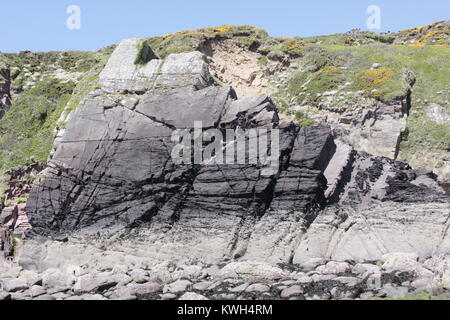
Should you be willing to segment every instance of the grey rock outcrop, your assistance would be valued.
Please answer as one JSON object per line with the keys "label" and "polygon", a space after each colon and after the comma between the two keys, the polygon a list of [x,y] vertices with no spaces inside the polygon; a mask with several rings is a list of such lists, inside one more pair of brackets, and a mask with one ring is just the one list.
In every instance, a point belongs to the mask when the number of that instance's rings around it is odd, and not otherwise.
{"label": "grey rock outcrop", "polygon": [[199,52],[193,52],[174,55],[170,55],[163,61],[158,59],[150,48],[142,41],[138,39],[128,39],[121,42],[111,57],[100,75],[100,84],[105,92],[132,92],[143,93],[149,90],[156,89],[173,89],[193,86],[198,88],[204,86],[208,81],[208,69],[205,57]]}
{"label": "grey rock outcrop", "polygon": [[398,155],[401,139],[401,135],[406,131],[406,122],[409,109],[409,96],[398,101],[388,104],[378,102],[377,105],[365,108],[359,108],[347,114],[331,113],[328,116],[328,123],[333,127],[335,136],[340,140],[351,146],[356,150],[376,156],[386,157],[392,159],[396,159]]}
{"label": "grey rock outcrop", "polygon": [[427,111],[427,116],[432,120],[440,124],[446,124],[450,123],[450,112],[444,107],[435,103],[432,103],[428,106]]}
{"label": "grey rock outcrop", "polygon": [[10,93],[11,87],[11,79],[10,70],[6,68],[2,68],[0,65],[0,120],[4,115],[11,107],[11,91]]}
{"label": "grey rock outcrop", "polygon": [[[384,158],[365,155],[334,141],[331,128],[325,127],[302,128],[292,123],[280,125],[276,107],[270,98],[252,98],[238,99],[233,89],[211,86],[204,56],[198,52],[168,56],[165,60],[151,59],[141,66],[135,64],[139,52],[138,40],[126,40],[118,47],[100,76],[101,89],[93,90],[73,113],[48,168],[31,192],[27,209],[36,237],[26,244],[21,258],[25,265],[38,264],[38,270],[58,258],[48,248],[57,248],[58,255],[66,260],[60,264],[78,264],[87,251],[81,244],[88,243],[117,252],[129,252],[158,261],[201,261],[205,263],[216,263],[229,259],[271,263],[305,263],[312,259],[335,260],[374,261],[391,252],[414,252],[422,259],[450,252],[449,228],[450,202],[432,173],[415,171],[405,164]],[[175,144],[171,138],[174,131],[193,128],[194,121],[202,121],[203,129],[234,130],[257,128],[278,129],[280,134],[280,159],[276,171],[267,175],[263,164],[245,164],[181,165],[174,163],[171,153]],[[69,243],[53,242],[47,238],[57,238],[66,235]]]}
{"label": "grey rock outcrop", "polygon": [[[203,265],[189,266],[171,263],[154,264],[148,259],[130,261],[126,254],[122,254],[122,263],[143,267],[150,274],[154,275],[159,280],[140,283],[131,280],[119,281],[127,277],[125,270],[119,269],[105,271],[104,266],[88,263],[76,268],[45,270],[41,282],[37,273],[18,269],[0,274],[0,301],[5,299],[22,300],[106,300],[203,300],[207,299],[216,300],[236,299],[241,300],[294,299],[368,299],[375,296],[401,298],[409,294],[418,294],[425,296],[434,291],[439,295],[442,290],[448,288],[448,261],[443,257],[435,257],[422,263],[417,260],[417,255],[396,253],[385,256],[386,260],[382,266],[373,263],[357,264],[332,261],[320,265],[309,271],[298,265],[288,265],[277,267],[262,263],[232,262],[222,267],[215,265]],[[190,280],[179,280],[181,270]],[[107,260],[110,253],[103,252],[103,260]],[[194,269],[201,270],[199,274]],[[114,261],[118,261],[117,255]]]}

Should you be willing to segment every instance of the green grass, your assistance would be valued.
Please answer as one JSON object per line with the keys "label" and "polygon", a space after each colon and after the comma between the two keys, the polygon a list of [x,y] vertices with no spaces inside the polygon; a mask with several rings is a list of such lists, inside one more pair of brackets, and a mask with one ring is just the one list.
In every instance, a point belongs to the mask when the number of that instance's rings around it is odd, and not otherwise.
{"label": "green grass", "polygon": [[283,97],[279,95],[281,94],[277,93],[272,97],[278,109],[279,110],[287,114],[292,114],[293,111],[291,110],[289,105]]}
{"label": "green grass", "polygon": [[[440,152],[444,152],[449,149],[450,133],[450,124],[439,124],[429,119],[426,114],[427,108],[430,103],[437,103],[446,108],[450,113],[450,48],[442,47],[422,47],[416,48],[404,47],[397,50],[407,57],[406,62],[408,66],[416,75],[416,81],[412,95],[412,102],[413,108],[407,122],[408,133],[404,138],[401,144],[399,159],[405,161],[410,162],[416,158],[421,158],[421,153]],[[429,164],[415,160],[414,166],[426,168]]]}
{"label": "green grass", "polygon": [[303,56],[305,49],[305,44],[301,39],[295,38],[271,38],[265,30],[249,26],[243,26],[223,25],[225,26],[205,28],[188,31],[183,31],[159,37],[153,37],[146,39],[146,44],[151,47],[157,56],[163,58],[170,54],[198,50],[202,51],[205,47],[208,41],[223,39],[234,39],[236,43],[253,51],[255,51],[273,60],[279,60],[285,56],[298,57]]}
{"label": "green grass", "polygon": [[58,62],[59,66],[64,70],[68,71],[85,72],[91,69],[95,64],[99,63],[99,59],[94,52],[82,52],[72,51],[70,52],[65,52],[61,53],[61,56]]}

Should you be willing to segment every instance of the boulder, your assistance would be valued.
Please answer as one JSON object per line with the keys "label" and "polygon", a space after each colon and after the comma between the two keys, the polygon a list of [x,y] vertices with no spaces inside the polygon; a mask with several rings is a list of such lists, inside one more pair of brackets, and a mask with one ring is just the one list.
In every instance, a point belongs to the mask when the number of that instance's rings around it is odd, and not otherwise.
{"label": "boulder", "polygon": [[135,300],[137,299],[146,300],[154,296],[162,291],[163,287],[158,283],[151,282],[143,284],[130,284],[126,286],[118,286],[113,290],[109,296],[110,299],[117,299],[122,300],[125,298],[128,300]]}
{"label": "boulder", "polygon": [[30,288],[30,294],[32,298],[37,298],[35,297],[41,296],[47,293],[44,287],[37,285],[35,285]]}
{"label": "boulder", "polygon": [[315,269],[320,266],[325,264],[325,260],[322,258],[312,258],[303,263],[301,265],[304,271],[310,271]]}
{"label": "boulder", "polygon": [[193,289],[195,290],[202,291],[210,290],[209,289],[214,283],[210,281],[202,281],[204,282],[200,282],[193,285]]}
{"label": "boulder", "polygon": [[13,205],[5,208],[0,212],[0,223],[11,228],[15,226],[18,218],[19,216],[19,209],[17,205]]}
{"label": "boulder", "polygon": [[372,264],[367,264],[359,263],[361,264],[357,264],[352,268],[352,272],[359,275],[363,276],[363,277],[369,274],[379,273],[380,271],[380,267],[376,265]]}
{"label": "boulder", "polygon": [[20,279],[24,280],[31,288],[33,286],[42,284],[42,276],[37,273],[33,271],[26,270],[21,273],[20,278]]}
{"label": "boulder", "polygon": [[66,291],[72,288],[76,281],[75,275],[65,270],[51,268],[46,270],[42,274],[42,285],[48,289],[50,289],[56,292]]}

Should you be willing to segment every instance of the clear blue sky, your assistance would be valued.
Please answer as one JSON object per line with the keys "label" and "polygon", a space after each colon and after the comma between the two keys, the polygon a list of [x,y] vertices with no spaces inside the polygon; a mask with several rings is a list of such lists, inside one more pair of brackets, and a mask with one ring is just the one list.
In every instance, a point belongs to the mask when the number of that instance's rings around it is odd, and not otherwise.
{"label": "clear blue sky", "polygon": [[[116,43],[125,38],[161,35],[178,31],[208,26],[216,26],[226,24],[249,24],[266,29],[273,36],[310,36],[345,32],[353,28],[366,29],[366,10],[369,5],[378,5],[382,11],[382,31],[395,31],[427,24],[437,21],[450,19],[450,0],[290,0],[156,0],[69,0],[21,0],[9,1],[3,0],[1,7],[0,52],[17,52],[21,50],[43,51],[58,50],[92,50]],[[69,15],[65,13],[67,8],[71,4],[81,7],[81,30],[67,30],[66,21]]]}

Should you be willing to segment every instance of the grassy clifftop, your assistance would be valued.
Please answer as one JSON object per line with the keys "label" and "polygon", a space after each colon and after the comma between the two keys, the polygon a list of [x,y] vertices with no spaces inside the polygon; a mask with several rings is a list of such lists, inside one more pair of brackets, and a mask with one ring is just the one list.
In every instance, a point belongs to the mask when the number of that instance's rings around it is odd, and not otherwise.
{"label": "grassy clifftop", "polygon": [[303,56],[305,44],[300,38],[271,38],[265,30],[249,26],[242,26],[224,25],[226,26],[205,28],[189,31],[183,31],[159,37],[151,37],[146,40],[149,45],[160,57],[164,57],[172,53],[178,53],[195,50],[207,50],[206,45],[211,41],[218,41],[226,39],[234,39],[244,47],[258,52],[265,56],[274,59],[279,59],[284,55],[295,56]]}

